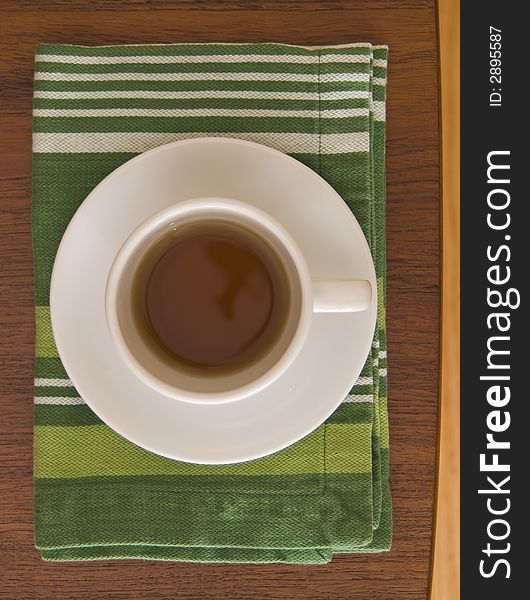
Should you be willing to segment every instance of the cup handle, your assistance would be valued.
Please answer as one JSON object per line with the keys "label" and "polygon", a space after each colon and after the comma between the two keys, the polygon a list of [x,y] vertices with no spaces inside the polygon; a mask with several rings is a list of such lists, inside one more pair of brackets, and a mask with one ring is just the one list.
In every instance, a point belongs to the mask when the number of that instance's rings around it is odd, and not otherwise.
{"label": "cup handle", "polygon": [[313,312],[320,313],[351,312],[358,312],[366,310],[370,305],[372,298],[372,287],[369,281],[365,280],[313,280],[314,301],[313,306]]}

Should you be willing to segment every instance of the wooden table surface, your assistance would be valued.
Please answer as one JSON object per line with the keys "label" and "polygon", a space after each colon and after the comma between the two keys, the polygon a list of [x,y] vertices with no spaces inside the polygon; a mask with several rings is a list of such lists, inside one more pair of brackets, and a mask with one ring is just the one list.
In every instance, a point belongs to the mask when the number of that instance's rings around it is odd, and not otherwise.
{"label": "wooden table surface", "polygon": [[[437,430],[439,316],[439,198],[440,190],[435,0],[250,0],[105,0],[0,0],[0,539],[0,599],[95,599],[178,598],[184,600],[264,600],[268,599],[339,600],[425,600],[428,596],[431,550]],[[214,566],[135,561],[63,564],[43,563],[33,545],[32,510],[32,393],[34,338],[32,255],[30,232],[31,188],[31,105],[34,46],[41,42],[96,44],[195,42],[275,41],[308,45],[367,41],[390,46],[388,98],[387,185],[389,392],[391,444],[391,483],[394,506],[394,541],[391,553],[361,556],[339,556],[325,566]]]}

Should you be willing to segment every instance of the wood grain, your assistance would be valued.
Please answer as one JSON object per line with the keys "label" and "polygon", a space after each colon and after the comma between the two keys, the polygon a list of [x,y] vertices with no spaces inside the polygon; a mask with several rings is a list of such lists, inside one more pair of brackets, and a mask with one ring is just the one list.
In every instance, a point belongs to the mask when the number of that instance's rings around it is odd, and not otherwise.
{"label": "wood grain", "polygon": [[[98,2],[79,0],[2,0],[0,7],[0,92],[2,112],[0,119],[0,429],[0,599],[95,599],[178,598],[184,600],[265,600],[269,599],[310,600],[425,600],[428,596],[433,516],[438,390],[439,284],[439,155],[435,0],[308,0],[304,1],[112,0]],[[309,45],[368,41],[390,45],[387,162],[388,212],[388,317],[391,450],[391,482],[394,505],[394,543],[391,553],[365,556],[339,556],[326,566],[214,566],[125,561],[81,564],[44,564],[33,547],[32,512],[32,452],[33,304],[32,255],[30,231],[31,189],[31,105],[34,46],[40,42],[95,44],[191,42],[201,41],[276,41]]]}
{"label": "wood grain", "polygon": [[441,356],[440,425],[437,498],[431,600],[453,600],[460,597],[460,424],[460,270],[459,266],[460,242],[460,222],[459,215],[460,193],[460,17],[460,0],[439,0],[439,21],[442,141],[442,179],[443,183],[442,206],[443,257],[442,274],[442,333]]}

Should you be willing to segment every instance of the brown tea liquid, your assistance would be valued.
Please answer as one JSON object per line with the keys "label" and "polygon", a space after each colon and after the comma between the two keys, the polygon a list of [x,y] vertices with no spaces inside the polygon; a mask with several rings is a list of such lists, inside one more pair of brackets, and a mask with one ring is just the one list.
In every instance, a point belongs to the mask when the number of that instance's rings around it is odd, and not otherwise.
{"label": "brown tea liquid", "polygon": [[206,221],[183,226],[170,232],[151,248],[138,268],[133,291],[136,314],[151,346],[167,360],[185,366],[216,371],[231,370],[257,360],[266,353],[280,335],[288,317],[290,301],[289,284],[285,269],[276,253],[263,238],[239,225],[221,221]]}

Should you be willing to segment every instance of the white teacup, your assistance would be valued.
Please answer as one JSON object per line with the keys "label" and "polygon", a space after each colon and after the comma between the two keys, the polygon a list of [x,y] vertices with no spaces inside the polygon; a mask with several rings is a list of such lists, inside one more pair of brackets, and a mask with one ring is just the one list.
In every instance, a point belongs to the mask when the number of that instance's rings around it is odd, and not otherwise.
{"label": "white teacup", "polygon": [[[305,341],[315,313],[354,312],[366,310],[371,303],[372,291],[370,282],[366,280],[312,280],[304,256],[290,235],[274,218],[262,211],[245,203],[225,198],[200,198],[180,202],[159,212],[142,223],[129,237],[118,252],[110,271],[106,288],[106,318],[111,336],[121,356],[128,366],[144,383],[167,396],[183,401],[198,403],[223,403],[241,399],[267,387],[286,371],[298,355]],[[221,220],[239,225],[265,239],[278,255],[288,275],[291,298],[289,311],[283,329],[273,344],[259,360],[234,371],[217,376],[206,377],[179,369],[163,360],[146,341],[145,336],[138,328],[133,317],[131,297],[134,292],[134,278],[137,267],[149,249],[171,230],[194,222]]]}

